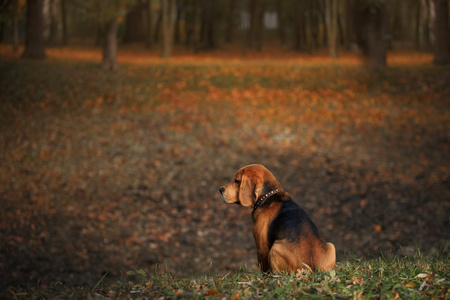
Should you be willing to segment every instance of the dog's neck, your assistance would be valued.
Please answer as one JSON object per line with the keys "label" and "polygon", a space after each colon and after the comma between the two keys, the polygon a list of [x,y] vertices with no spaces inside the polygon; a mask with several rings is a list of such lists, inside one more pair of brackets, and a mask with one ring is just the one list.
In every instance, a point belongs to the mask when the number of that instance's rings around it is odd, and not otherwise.
{"label": "dog's neck", "polygon": [[259,198],[258,198],[253,207],[253,209],[252,213],[256,211],[256,210],[266,199],[275,194],[281,191],[281,189],[275,189],[270,192],[263,195]]}

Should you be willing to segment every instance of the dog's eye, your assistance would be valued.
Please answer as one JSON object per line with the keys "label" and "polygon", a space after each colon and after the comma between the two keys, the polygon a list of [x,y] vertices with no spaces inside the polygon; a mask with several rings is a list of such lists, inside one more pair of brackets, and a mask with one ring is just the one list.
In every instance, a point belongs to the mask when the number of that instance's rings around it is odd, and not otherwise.
{"label": "dog's eye", "polygon": [[235,184],[240,185],[241,182],[240,181],[236,179],[235,182]]}

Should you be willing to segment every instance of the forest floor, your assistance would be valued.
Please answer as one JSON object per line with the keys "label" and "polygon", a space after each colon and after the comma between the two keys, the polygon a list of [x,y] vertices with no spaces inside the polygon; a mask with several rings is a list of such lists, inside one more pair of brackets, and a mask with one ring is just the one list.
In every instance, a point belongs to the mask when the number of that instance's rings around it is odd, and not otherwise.
{"label": "forest floor", "polygon": [[251,163],[261,163],[272,171],[285,189],[309,214],[326,240],[335,244],[340,262],[352,257],[361,258],[392,254],[411,255],[419,248],[426,255],[449,251],[450,231],[450,68],[432,66],[431,56],[423,54],[399,54],[389,56],[389,68],[372,74],[357,57],[349,55],[333,60],[323,56],[296,56],[292,53],[227,57],[223,54],[180,55],[164,60],[140,50],[119,52],[119,71],[112,73],[100,69],[100,52],[82,48],[48,49],[46,61],[22,60],[10,53],[9,46],[0,45],[0,267],[0,288],[21,284],[46,284],[57,281],[94,285],[107,271],[109,280],[135,268],[151,272],[156,267],[184,276],[208,272],[221,274],[244,267],[256,271],[256,252],[251,230],[250,209],[224,203],[217,189],[231,180],[238,168]]}

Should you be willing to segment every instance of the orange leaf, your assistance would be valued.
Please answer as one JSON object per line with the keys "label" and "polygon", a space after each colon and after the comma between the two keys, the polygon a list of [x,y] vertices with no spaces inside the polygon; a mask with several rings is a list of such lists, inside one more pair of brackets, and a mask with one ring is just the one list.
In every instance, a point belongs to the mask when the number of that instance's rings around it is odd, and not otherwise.
{"label": "orange leaf", "polygon": [[238,292],[234,294],[231,298],[233,300],[239,300],[241,298],[241,294]]}
{"label": "orange leaf", "polygon": [[383,229],[381,225],[376,224],[375,226],[374,224],[374,231],[377,232],[381,232]]}
{"label": "orange leaf", "polygon": [[217,294],[218,290],[216,289],[208,289],[206,294],[204,295],[207,296],[215,296]]}

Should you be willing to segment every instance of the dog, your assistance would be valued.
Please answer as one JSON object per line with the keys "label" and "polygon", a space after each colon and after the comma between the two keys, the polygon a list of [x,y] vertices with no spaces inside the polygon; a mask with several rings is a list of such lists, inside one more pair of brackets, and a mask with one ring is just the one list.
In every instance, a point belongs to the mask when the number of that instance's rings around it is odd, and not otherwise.
{"label": "dog", "polygon": [[279,182],[270,171],[263,166],[255,164],[241,168],[235,175],[233,182],[218,188],[225,202],[239,204],[245,207],[252,207],[253,233],[257,248],[257,258],[262,272],[290,272],[298,270],[329,271],[334,268],[336,260],[336,251],[333,243],[325,243],[319,234],[318,229],[303,209],[292,200],[288,193],[284,192]]}

